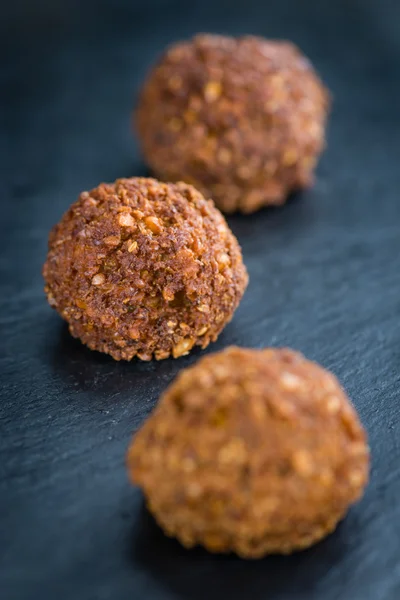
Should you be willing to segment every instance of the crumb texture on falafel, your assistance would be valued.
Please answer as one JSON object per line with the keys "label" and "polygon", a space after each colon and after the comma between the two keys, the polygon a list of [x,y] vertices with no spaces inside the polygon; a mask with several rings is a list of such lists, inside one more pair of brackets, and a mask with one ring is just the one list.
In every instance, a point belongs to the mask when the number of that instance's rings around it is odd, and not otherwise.
{"label": "crumb texture on falafel", "polygon": [[168,184],[148,178],[118,179],[114,184],[102,184],[89,192],[83,192],[50,233],[47,259],[43,271],[48,301],[68,323],[71,333],[92,349],[110,354],[113,358],[130,360],[135,356],[143,360],[177,357],[188,353],[195,344],[204,348],[215,339],[232,316],[242,297],[248,280],[239,245],[220,212],[193,187],[184,183]]}
{"label": "crumb texture on falafel", "polygon": [[294,44],[284,41],[268,40],[253,36],[237,38],[203,34],[170,47],[149,75],[142,89],[136,115],[136,124],[144,156],[156,175],[165,180],[183,180],[194,185],[226,212],[240,211],[250,213],[265,205],[282,204],[292,191],[310,186],[313,181],[313,172],[318,158],[325,144],[325,125],[330,97],[310,63]]}
{"label": "crumb texture on falafel", "polygon": [[286,349],[251,350],[232,347],[201,359],[196,365],[181,372],[164,394],[155,410],[136,435],[128,452],[128,468],[132,481],[142,488],[150,510],[166,533],[177,538],[188,548],[199,544],[214,552],[234,552],[244,557],[258,557],[271,553],[288,553],[310,546],[332,531],[351,505],[360,497],[368,479],[369,453],[365,433],[355,410],[334,376],[317,364],[307,360],[299,353]]}

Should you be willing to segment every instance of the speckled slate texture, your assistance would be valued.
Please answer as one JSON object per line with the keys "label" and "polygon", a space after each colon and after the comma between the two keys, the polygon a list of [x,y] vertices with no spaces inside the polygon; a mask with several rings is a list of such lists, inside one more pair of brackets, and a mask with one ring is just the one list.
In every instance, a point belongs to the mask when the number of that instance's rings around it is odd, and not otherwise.
{"label": "speckled slate texture", "polygon": [[[130,0],[50,2],[20,0],[2,8],[1,33],[0,254],[0,595],[5,600],[395,600],[400,599],[400,262],[400,3],[369,0],[192,1]],[[127,483],[123,458],[132,433],[149,413],[163,389],[181,369],[199,359],[200,351],[174,362],[120,364],[86,349],[71,338],[58,316],[45,303],[40,272],[45,255],[47,231],[80,192],[106,180],[146,173],[130,131],[130,107],[147,68],[167,43],[200,30],[285,37],[296,41],[315,63],[335,97],[327,150],[319,167],[316,189],[293,199],[286,207],[228,220],[241,242],[252,282],[234,320],[210,351],[233,343],[251,346],[291,345],[334,371],[348,390],[369,433],[373,456],[372,479],[365,497],[331,537],[310,550],[291,557],[272,557],[255,563],[208,555],[201,550],[186,552],[174,541],[165,539],[144,510],[141,495]]]}

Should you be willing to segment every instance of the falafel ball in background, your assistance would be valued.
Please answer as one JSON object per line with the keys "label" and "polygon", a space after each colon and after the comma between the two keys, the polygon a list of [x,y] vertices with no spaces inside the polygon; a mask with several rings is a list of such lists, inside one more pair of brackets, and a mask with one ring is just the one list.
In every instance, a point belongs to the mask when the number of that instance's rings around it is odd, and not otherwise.
{"label": "falafel ball in background", "polygon": [[293,44],[283,41],[272,41],[257,37],[232,38],[215,35],[199,35],[190,41],[179,43],[169,48],[158,64],[150,73],[141,93],[136,115],[136,123],[144,157],[157,176],[168,181],[183,180],[196,186],[207,197],[212,197],[220,209],[228,213],[236,211],[250,213],[263,206],[283,204],[291,192],[311,185],[316,162],[324,146],[325,126],[329,102],[328,93],[309,62]]}
{"label": "falafel ball in background", "polygon": [[230,320],[242,297],[248,280],[239,245],[220,212],[193,187],[183,183],[170,184],[144,178],[118,179],[114,184],[102,184],[89,192],[83,192],[54,228],[49,236],[49,250],[43,272],[46,283],[45,289],[49,302],[69,324],[70,332],[90,348],[110,354],[116,360],[129,360],[136,356],[142,360],[161,359],[186,355],[195,344],[204,348],[214,340]]}
{"label": "falafel ball in background", "polygon": [[331,532],[353,502],[359,499],[368,480],[369,456],[366,435],[355,411],[335,377],[320,366],[307,360],[300,354],[288,349],[251,350],[232,347],[204,358],[193,367],[183,371],[164,394],[155,410],[136,435],[128,452],[127,463],[131,480],[143,489],[150,510],[167,535],[174,536],[186,547],[201,545],[213,552],[234,552],[245,558],[255,558],[271,553],[289,553],[310,546]]}

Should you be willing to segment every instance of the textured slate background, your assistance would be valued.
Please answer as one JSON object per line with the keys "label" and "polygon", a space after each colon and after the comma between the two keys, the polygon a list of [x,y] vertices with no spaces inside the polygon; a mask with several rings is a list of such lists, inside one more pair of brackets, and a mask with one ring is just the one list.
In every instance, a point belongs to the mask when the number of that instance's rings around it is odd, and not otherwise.
{"label": "textured slate background", "polygon": [[[400,3],[368,0],[188,1],[169,0],[76,2],[16,0],[3,10],[0,22],[1,56],[1,113],[0,162],[1,196],[0,318],[1,328],[0,363],[0,596],[6,600],[230,599],[235,600],[394,600],[400,598],[400,435],[399,431],[400,301],[400,167]],[[175,362],[119,364],[72,341],[58,316],[45,303],[40,272],[45,255],[48,230],[81,191],[104,181],[145,172],[130,131],[130,113],[134,97],[147,68],[167,43],[200,30],[286,37],[298,43],[315,63],[335,96],[329,134],[329,147],[320,164],[316,188],[291,201],[285,208],[228,219],[242,246],[252,281],[235,319],[211,350],[218,350],[231,343],[259,347],[272,344],[294,346],[333,370],[346,386],[369,433],[373,456],[372,481],[364,498],[330,538],[310,550],[288,558],[275,557],[248,563],[232,557],[213,557],[200,550],[188,552],[162,535],[143,509],[141,494],[128,485],[123,458],[132,433],[149,413],[163,389],[180,369],[199,359],[199,352]]]}

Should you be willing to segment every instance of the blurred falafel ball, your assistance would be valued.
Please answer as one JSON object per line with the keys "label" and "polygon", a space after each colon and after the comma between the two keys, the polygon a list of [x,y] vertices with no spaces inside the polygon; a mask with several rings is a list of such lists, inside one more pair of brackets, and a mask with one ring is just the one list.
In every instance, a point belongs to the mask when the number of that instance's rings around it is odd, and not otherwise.
{"label": "blurred falafel ball", "polygon": [[142,488],[150,510],[167,535],[174,536],[186,547],[201,545],[213,552],[234,552],[245,558],[256,558],[272,553],[289,553],[311,546],[331,532],[346,513],[350,505],[359,499],[368,480],[369,454],[365,433],[356,412],[334,376],[317,364],[307,360],[300,354],[288,349],[255,350],[230,347],[222,352],[203,358],[194,366],[183,371],[165,392],[153,413],[135,436],[128,452],[127,462],[130,479]]}
{"label": "blurred falafel ball", "polygon": [[230,320],[242,297],[248,281],[239,245],[220,212],[193,187],[184,183],[160,183],[152,178],[117,179],[113,184],[102,184],[89,192],[83,192],[50,233],[48,255],[43,270],[48,301],[68,323],[71,334],[92,349],[107,353],[117,360],[130,360],[135,356],[142,360],[174,358],[187,354],[195,344],[204,348],[215,339]]}
{"label": "blurred falafel ball", "polygon": [[293,43],[249,36],[237,38],[203,34],[188,41],[171,46],[150,73],[142,89],[136,114],[136,124],[145,160],[160,179],[170,181],[183,180],[194,185],[207,197],[211,197],[220,209],[228,213],[236,211],[250,213],[264,206],[283,204],[290,192],[311,186],[316,163],[325,145],[325,126],[329,104],[328,93],[308,60]]}

